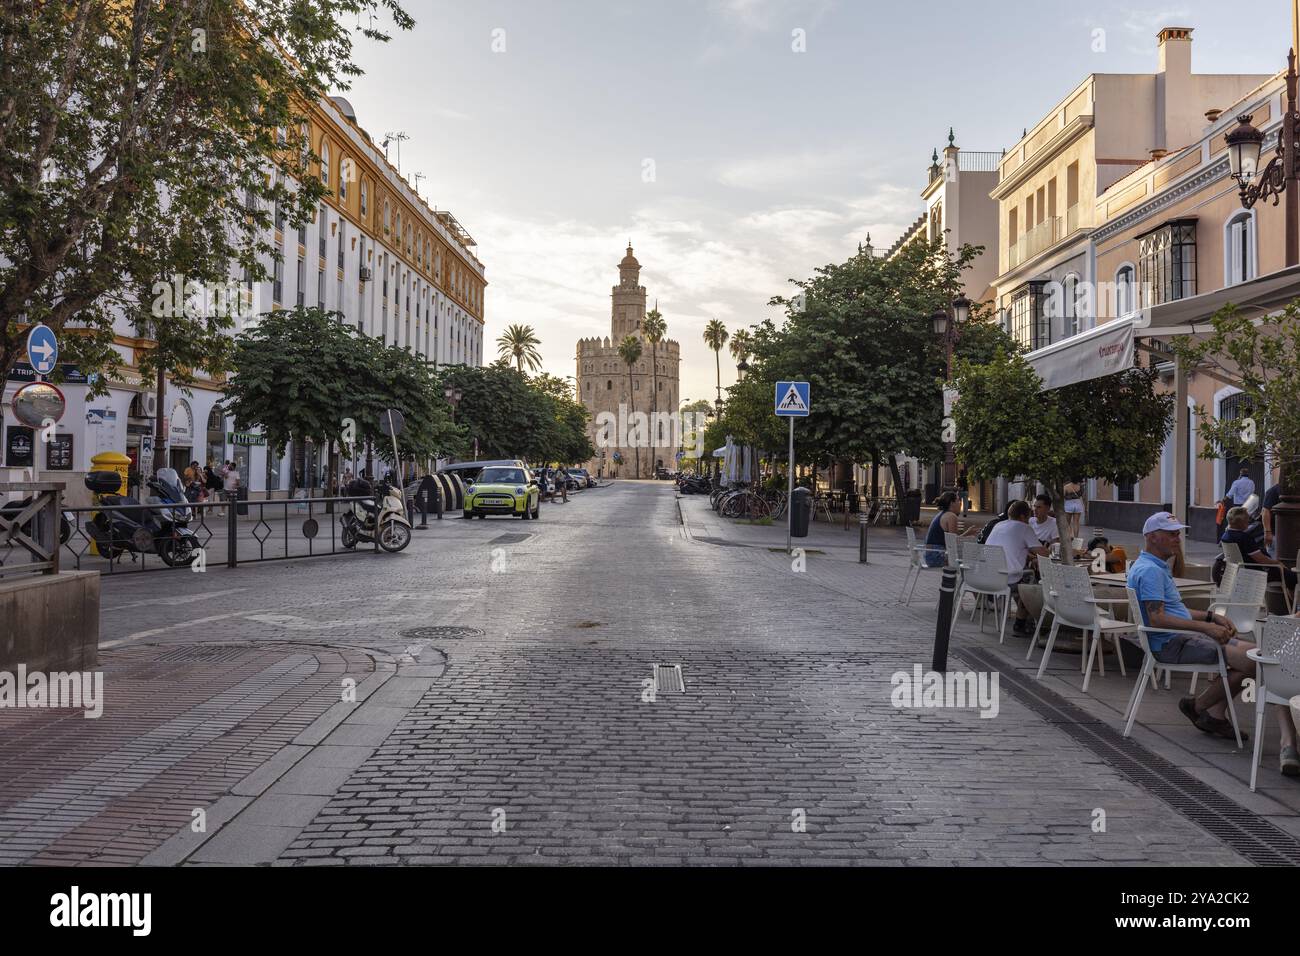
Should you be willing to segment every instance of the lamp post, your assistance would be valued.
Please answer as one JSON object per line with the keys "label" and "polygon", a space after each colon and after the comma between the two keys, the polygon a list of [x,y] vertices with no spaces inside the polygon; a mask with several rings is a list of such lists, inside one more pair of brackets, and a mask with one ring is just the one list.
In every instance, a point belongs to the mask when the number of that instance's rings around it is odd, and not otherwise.
{"label": "lamp post", "polygon": [[[1300,265],[1300,114],[1297,110],[1297,84],[1296,53],[1293,47],[1288,53],[1285,81],[1286,101],[1276,152],[1262,170],[1258,169],[1265,135],[1251,124],[1252,114],[1238,115],[1238,125],[1226,135],[1232,177],[1238,182],[1241,205],[1248,210],[1261,200],[1271,199],[1274,206],[1282,204],[1284,208],[1285,262],[1288,267]],[[1282,492],[1278,507],[1272,510],[1276,543],[1275,554],[1282,556],[1294,554],[1300,549],[1300,470],[1295,463],[1286,461],[1285,457],[1279,464],[1279,482]]]}
{"label": "lamp post", "polygon": [[[933,328],[936,335],[943,341],[945,354],[945,382],[950,382],[952,375],[952,358],[954,345],[959,336],[959,330],[969,319],[971,301],[963,295],[959,295],[951,304],[949,309],[937,308],[931,318]],[[956,484],[956,475],[954,445],[952,442],[944,442],[944,455],[943,490],[953,489]]]}
{"label": "lamp post", "polygon": [[749,364],[745,360],[743,356],[736,365],[738,381],[743,381],[750,368]]}
{"label": "lamp post", "polygon": [[449,385],[444,388],[444,396],[450,405],[452,412],[452,424],[455,425],[455,419],[456,409],[463,396],[462,389]]}

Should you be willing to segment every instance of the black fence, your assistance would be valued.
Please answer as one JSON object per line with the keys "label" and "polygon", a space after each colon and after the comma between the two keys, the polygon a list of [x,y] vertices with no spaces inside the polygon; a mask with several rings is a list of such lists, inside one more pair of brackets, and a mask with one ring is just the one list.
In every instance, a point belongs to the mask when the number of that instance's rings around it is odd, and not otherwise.
{"label": "black fence", "polygon": [[378,542],[362,541],[346,548],[343,517],[362,501],[378,509],[382,499],[372,496],[168,504],[156,502],[62,510],[62,566],[111,574],[180,569],[202,570],[212,563],[233,567],[247,563],[379,551]]}

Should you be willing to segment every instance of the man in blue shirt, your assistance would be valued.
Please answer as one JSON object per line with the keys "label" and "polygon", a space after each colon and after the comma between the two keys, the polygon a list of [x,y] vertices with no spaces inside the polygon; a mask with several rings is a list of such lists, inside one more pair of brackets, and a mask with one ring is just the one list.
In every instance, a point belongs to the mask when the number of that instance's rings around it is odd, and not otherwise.
{"label": "man in blue shirt", "polygon": [[[1156,661],[1162,663],[1213,664],[1218,662],[1218,647],[1222,645],[1232,694],[1236,695],[1246,677],[1255,677],[1255,664],[1246,656],[1254,644],[1237,639],[1235,627],[1224,617],[1204,611],[1191,612],[1182,601],[1166,561],[1180,551],[1183,525],[1169,512],[1157,512],[1144,523],[1145,549],[1128,573],[1127,584],[1136,594],[1146,626],[1193,633],[1148,633],[1147,639]],[[1226,698],[1224,689],[1216,677],[1197,698],[1185,697],[1179,702],[1179,710],[1203,732],[1235,740],[1231,723],[1226,718]]]}
{"label": "man in blue shirt", "polygon": [[1231,498],[1235,506],[1242,506],[1255,491],[1255,484],[1249,476],[1249,468],[1242,467],[1238,478],[1233,482],[1228,491],[1227,497]]}

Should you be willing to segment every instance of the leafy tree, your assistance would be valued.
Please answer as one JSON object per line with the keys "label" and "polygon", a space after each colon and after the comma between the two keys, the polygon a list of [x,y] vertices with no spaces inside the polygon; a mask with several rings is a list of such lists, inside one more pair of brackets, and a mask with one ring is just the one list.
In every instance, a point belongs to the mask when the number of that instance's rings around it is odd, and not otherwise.
{"label": "leafy tree", "polygon": [[[26,323],[43,322],[57,332],[76,328],[63,338],[65,357],[85,368],[102,370],[101,391],[122,364],[112,346],[115,314],[140,314],[140,280],[206,279],[239,265],[256,280],[267,277],[262,258],[279,255],[264,238],[270,224],[267,204],[282,203],[293,226],[308,221],[325,190],[312,168],[315,158],[299,132],[307,111],[328,89],[346,89],[348,78],[360,74],[351,57],[354,31],[381,42],[388,39],[379,29],[348,26],[348,20],[386,13],[399,30],[414,24],[396,0],[169,0],[165,3],[68,0],[61,3],[0,3],[0,229],[0,381],[13,366],[22,349]],[[285,185],[290,175],[301,183],[295,192]],[[178,357],[170,370],[181,371],[185,362]]]}
{"label": "leafy tree", "polygon": [[752,353],[752,334],[746,329],[739,329],[732,335],[729,348],[732,358],[739,362],[747,359]]}
{"label": "leafy tree", "polygon": [[770,417],[770,404],[764,413],[756,395],[760,384],[769,401],[777,380],[810,381],[813,412],[796,429],[796,460],[814,463],[836,458],[867,462],[888,459],[896,488],[903,488],[895,455],[901,452],[932,461],[941,452],[943,358],[930,321],[935,308],[948,306],[961,289],[960,274],[982,250],[965,245],[955,258],[948,255],[942,242],[916,241],[888,260],[861,253],[840,264],[821,267],[809,281],[791,281],[801,291],[795,297],[773,297],[772,304],[786,307],[786,319],[780,327],[769,318],[754,329],[753,348],[756,361],[744,384],[755,388],[753,430],[766,429],[757,416]]}
{"label": "leafy tree", "polygon": [[541,388],[532,385],[524,374],[508,365],[495,364],[482,368],[461,365],[445,366],[440,370],[435,389],[440,396],[447,384],[462,390],[462,398],[456,410],[456,421],[464,437],[457,454],[460,458],[468,456],[474,439],[478,439],[479,458],[518,458],[531,462],[558,460],[552,453],[557,451],[557,400]]}
{"label": "leafy tree", "polygon": [[[629,418],[635,415],[635,402],[633,372],[633,367],[642,355],[642,342],[636,335],[627,335],[618,347],[618,354],[627,366],[629,378]],[[636,462],[634,476],[640,478],[640,435],[633,440]]]}
{"label": "leafy tree", "polygon": [[1287,495],[1300,495],[1300,299],[1278,314],[1264,317],[1258,325],[1230,304],[1210,318],[1212,331],[1203,341],[1174,340],[1174,351],[1186,370],[1207,366],[1240,385],[1245,417],[1220,420],[1202,406],[1197,406],[1198,429],[1205,442],[1201,458],[1236,457],[1249,460],[1264,455],[1281,467],[1283,490]]}
{"label": "leafy tree", "polygon": [[393,440],[381,431],[385,414],[390,407],[402,413],[404,426],[396,441],[402,459],[429,460],[448,449],[458,449],[463,446],[462,432],[451,422],[450,409],[430,369],[409,350],[386,345],[383,340],[348,329],[359,352],[359,365],[370,377],[356,383],[354,390],[354,416],[360,436],[371,442],[379,457],[392,463]]}
{"label": "leafy tree", "polygon": [[697,452],[701,450],[705,461],[710,450],[705,447],[705,430],[704,423],[707,416],[711,416],[714,411],[712,403],[702,399],[682,405],[681,411],[684,421],[690,421],[692,428],[688,431],[683,429],[680,448],[683,466],[691,462],[697,471],[705,471],[700,465],[701,457]]}
{"label": "leafy tree", "polygon": [[719,320],[713,319],[706,325],[703,336],[706,345],[715,352],[715,367],[717,379],[717,404],[721,406],[720,367],[720,352],[727,342],[729,334],[724,324]]}
{"label": "leafy tree", "polygon": [[522,373],[525,365],[531,370],[536,371],[542,367],[542,359],[537,347],[540,343],[531,326],[511,324],[497,340],[500,358],[515,361],[517,371]]}
{"label": "leafy tree", "polygon": [[[1156,466],[1172,423],[1173,395],[1157,393],[1155,370],[1138,368],[1044,392],[1041,380],[1023,357],[998,353],[984,366],[959,360],[953,381],[960,395],[953,408],[957,452],[973,478],[1020,477],[1041,483],[1056,502],[1064,499],[1063,485],[1076,479],[1101,478],[1114,484],[1136,481]],[[1066,512],[1061,508],[1056,515],[1061,541],[1070,541]],[[1071,548],[1062,547],[1063,559],[1070,561]]]}
{"label": "leafy tree", "polygon": [[975,307],[968,322],[960,328],[954,350],[954,361],[963,360],[978,365],[986,364],[993,360],[998,350],[1007,355],[1019,354],[1024,351],[1023,346],[1004,330],[1001,324],[993,319],[988,309],[982,310]]}

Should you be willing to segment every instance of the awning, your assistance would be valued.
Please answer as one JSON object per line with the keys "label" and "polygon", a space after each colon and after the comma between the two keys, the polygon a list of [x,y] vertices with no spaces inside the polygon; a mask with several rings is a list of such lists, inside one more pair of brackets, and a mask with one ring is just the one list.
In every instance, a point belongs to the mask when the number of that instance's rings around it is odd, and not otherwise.
{"label": "awning", "polygon": [[1137,336],[1157,338],[1210,333],[1209,318],[1226,305],[1233,304],[1245,315],[1258,319],[1284,308],[1300,296],[1300,266],[1292,266],[1228,288],[1162,304],[1144,310],[1135,317],[1133,323]]}
{"label": "awning", "polygon": [[1109,322],[1030,353],[1025,357],[1042,380],[1044,389],[1053,389],[1105,376],[1132,368],[1134,364],[1134,318],[1128,317]]}

